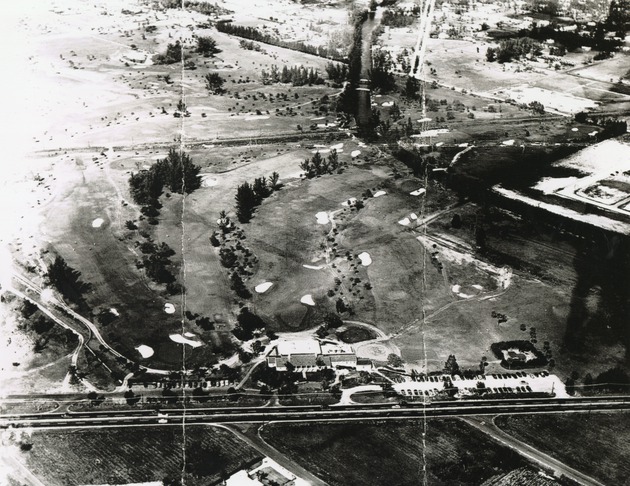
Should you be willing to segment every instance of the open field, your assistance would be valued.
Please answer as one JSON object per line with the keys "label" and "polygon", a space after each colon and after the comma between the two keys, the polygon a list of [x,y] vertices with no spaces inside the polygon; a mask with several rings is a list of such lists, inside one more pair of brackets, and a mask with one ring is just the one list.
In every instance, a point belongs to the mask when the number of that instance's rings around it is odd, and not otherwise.
{"label": "open field", "polygon": [[60,432],[32,433],[30,440],[34,447],[29,451],[13,451],[18,457],[43,483],[52,486],[64,486],[86,484],[119,484],[158,481],[168,476],[181,477],[182,463],[184,456],[187,464],[193,464],[205,472],[197,477],[191,472],[186,474],[186,484],[201,485],[216,481],[225,473],[230,474],[262,457],[259,453],[243,443],[230,432],[216,427],[188,426],[186,430],[186,445],[185,450],[181,426],[171,425],[151,428],[135,427],[64,431]]}
{"label": "open field", "polygon": [[512,416],[498,416],[494,422],[502,429],[519,439],[564,462],[570,466],[590,475],[606,484],[626,484],[630,469],[627,459],[630,443],[630,422],[626,413],[596,413],[586,414],[556,414],[532,416],[528,415]]}
{"label": "open field", "polygon": [[428,420],[425,425],[419,424],[388,422],[376,424],[328,424],[314,428],[303,425],[267,425],[262,432],[263,438],[290,458],[312,471],[333,486],[337,485],[360,484],[374,486],[395,484],[400,486],[421,484],[425,481],[433,485],[462,485],[479,484],[492,476],[523,466],[525,462],[516,454],[496,444],[481,433],[456,420]]}

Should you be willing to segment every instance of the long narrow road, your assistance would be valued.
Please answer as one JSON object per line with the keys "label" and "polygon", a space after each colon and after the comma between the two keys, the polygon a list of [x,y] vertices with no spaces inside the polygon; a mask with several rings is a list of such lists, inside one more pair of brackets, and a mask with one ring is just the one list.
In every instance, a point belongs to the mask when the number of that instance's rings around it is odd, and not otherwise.
{"label": "long narrow road", "polygon": [[553,470],[556,477],[564,476],[576,482],[581,485],[590,486],[604,486],[604,484],[589,476],[581,472],[519,440],[502,430],[491,420],[472,417],[460,419],[466,423],[485,433],[500,443],[511,448],[520,454],[545,468]]}

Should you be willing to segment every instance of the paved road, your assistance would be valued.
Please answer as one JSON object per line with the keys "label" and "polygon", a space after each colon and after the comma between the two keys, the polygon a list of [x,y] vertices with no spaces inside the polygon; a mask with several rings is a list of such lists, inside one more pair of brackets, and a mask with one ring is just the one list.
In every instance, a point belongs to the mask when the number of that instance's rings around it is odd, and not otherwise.
{"label": "paved road", "polygon": [[500,443],[513,449],[525,457],[539,464],[545,468],[553,470],[557,478],[563,475],[581,485],[590,486],[604,486],[604,484],[589,476],[579,471],[519,440],[505,432],[495,425],[493,421],[485,418],[468,417],[470,418],[461,418],[464,422],[482,431]]}

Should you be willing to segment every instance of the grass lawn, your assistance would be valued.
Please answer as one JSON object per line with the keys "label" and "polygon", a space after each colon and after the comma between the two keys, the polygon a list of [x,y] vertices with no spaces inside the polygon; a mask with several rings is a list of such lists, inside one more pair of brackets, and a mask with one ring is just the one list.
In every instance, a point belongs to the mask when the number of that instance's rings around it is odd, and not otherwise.
{"label": "grass lawn", "polygon": [[316,428],[306,425],[269,425],[262,430],[264,439],[292,459],[322,478],[332,486],[358,484],[369,486],[386,485],[391,486],[422,485],[426,474],[427,483],[433,485],[466,485],[479,484],[494,475],[509,471],[524,465],[523,459],[501,446],[496,444],[481,433],[456,420],[428,420],[426,431],[426,443],[423,439],[423,425],[416,423],[387,422],[376,424],[347,424],[321,425]]}
{"label": "grass lawn", "polygon": [[627,459],[630,449],[630,413],[621,413],[557,414],[506,416],[498,416],[495,423],[505,431],[575,468],[607,484],[626,484],[630,475],[630,463]]}

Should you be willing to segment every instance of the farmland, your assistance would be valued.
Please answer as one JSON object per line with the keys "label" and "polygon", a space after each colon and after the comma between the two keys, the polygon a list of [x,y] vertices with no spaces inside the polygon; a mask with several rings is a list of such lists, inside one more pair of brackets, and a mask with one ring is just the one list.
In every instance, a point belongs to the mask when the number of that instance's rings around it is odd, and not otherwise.
{"label": "farmland", "polygon": [[492,476],[510,471],[526,464],[520,456],[494,443],[482,434],[455,420],[429,420],[424,424],[398,423],[390,422],[375,424],[331,424],[319,426],[315,429],[304,425],[267,425],[262,432],[263,438],[290,458],[326,480],[331,485],[361,484],[370,485],[395,484],[400,486],[421,484],[450,485],[479,484]]}
{"label": "farmland", "polygon": [[523,441],[579,470],[591,475],[605,484],[624,484],[627,480],[630,468],[626,460],[630,439],[630,429],[627,413],[590,413],[589,414],[501,416],[495,419],[495,423],[501,428]]}
{"label": "farmland", "polygon": [[184,456],[191,469],[187,469],[186,484],[199,485],[217,481],[224,474],[230,474],[261,457],[257,452],[244,444],[229,431],[213,427],[193,426],[187,428],[185,443],[180,426],[162,426],[149,428],[133,427],[92,430],[78,430],[59,432],[33,433],[30,440],[34,447],[29,451],[16,452],[19,458],[45,485],[62,486],[85,484],[117,484],[156,481],[169,477],[181,477]]}

